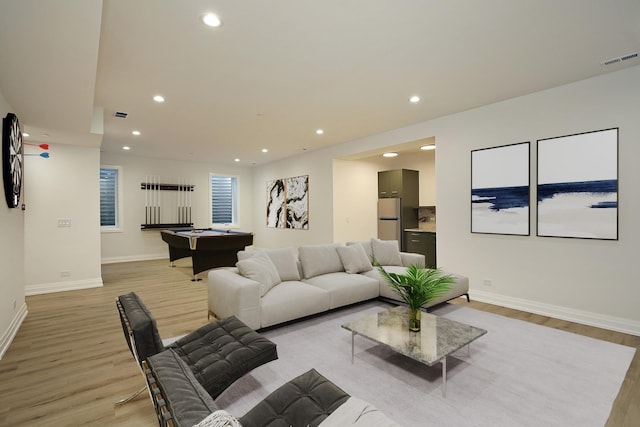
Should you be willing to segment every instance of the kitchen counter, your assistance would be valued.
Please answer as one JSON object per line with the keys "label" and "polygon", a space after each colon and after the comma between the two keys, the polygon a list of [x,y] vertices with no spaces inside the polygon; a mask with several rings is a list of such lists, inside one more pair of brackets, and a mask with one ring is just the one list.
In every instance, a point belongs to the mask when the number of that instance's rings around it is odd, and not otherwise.
{"label": "kitchen counter", "polygon": [[425,223],[420,223],[418,228],[409,228],[403,230],[405,231],[412,232],[416,232],[435,233],[436,231],[436,223],[434,222],[429,222]]}

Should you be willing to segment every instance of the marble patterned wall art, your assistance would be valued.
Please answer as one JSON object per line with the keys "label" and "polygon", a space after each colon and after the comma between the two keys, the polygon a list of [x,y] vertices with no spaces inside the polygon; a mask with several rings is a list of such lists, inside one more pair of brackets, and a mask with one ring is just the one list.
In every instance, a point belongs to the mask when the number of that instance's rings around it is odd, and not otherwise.
{"label": "marble patterned wall art", "polygon": [[537,140],[537,235],[545,237],[561,237],[612,240],[618,240],[618,127],[604,130]]}
{"label": "marble patterned wall art", "polygon": [[266,211],[267,219],[267,227],[276,228],[284,228],[286,223],[285,220],[285,180],[281,179],[267,181],[267,213]]}
{"label": "marble patterned wall art", "polygon": [[528,236],[530,232],[530,142],[519,143],[475,150],[471,151],[471,233],[477,233],[519,235]]}
{"label": "marble patterned wall art", "polygon": [[308,229],[309,225],[308,216],[308,183],[309,179],[308,175],[289,178],[285,179],[286,209],[286,227],[296,229]]}

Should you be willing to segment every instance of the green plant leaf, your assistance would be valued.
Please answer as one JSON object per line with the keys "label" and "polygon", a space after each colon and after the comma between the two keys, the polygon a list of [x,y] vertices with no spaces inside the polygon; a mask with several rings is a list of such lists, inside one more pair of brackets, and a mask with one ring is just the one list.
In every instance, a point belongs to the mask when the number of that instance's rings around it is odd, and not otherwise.
{"label": "green plant leaf", "polygon": [[391,273],[387,272],[374,257],[373,263],[384,279],[399,296],[411,309],[418,309],[423,305],[434,299],[443,296],[450,288],[456,279],[450,275],[446,274],[439,269],[431,269],[422,267],[416,263],[408,266],[405,274]]}

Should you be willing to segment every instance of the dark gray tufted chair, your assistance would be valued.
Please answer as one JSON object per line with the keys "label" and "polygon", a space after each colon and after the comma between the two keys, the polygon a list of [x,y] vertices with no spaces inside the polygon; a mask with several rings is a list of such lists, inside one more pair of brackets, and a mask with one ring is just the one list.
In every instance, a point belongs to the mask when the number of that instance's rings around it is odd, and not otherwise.
{"label": "dark gray tufted chair", "polygon": [[[236,380],[255,368],[270,361],[277,359],[276,345],[247,326],[234,316],[209,323],[179,339],[165,348],[158,332],[155,319],[137,295],[132,292],[115,299],[128,346],[139,365],[150,357],[170,349],[183,361],[211,397],[215,398]],[[119,403],[130,400],[132,396]]]}

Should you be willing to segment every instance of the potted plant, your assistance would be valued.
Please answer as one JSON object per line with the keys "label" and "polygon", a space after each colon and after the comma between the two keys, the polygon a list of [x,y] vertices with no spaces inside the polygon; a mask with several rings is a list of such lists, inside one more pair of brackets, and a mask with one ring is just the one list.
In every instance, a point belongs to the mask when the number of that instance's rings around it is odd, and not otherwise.
{"label": "potted plant", "polygon": [[410,311],[409,324],[410,331],[419,331],[421,322],[421,306],[436,298],[440,297],[448,291],[455,280],[452,276],[445,274],[439,269],[429,269],[415,264],[408,266],[405,274],[389,273],[378,262],[374,260],[374,265],[392,288],[408,306]]}

